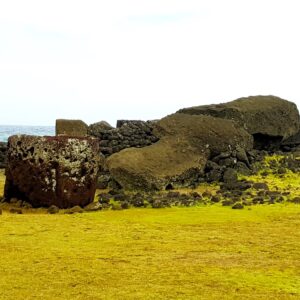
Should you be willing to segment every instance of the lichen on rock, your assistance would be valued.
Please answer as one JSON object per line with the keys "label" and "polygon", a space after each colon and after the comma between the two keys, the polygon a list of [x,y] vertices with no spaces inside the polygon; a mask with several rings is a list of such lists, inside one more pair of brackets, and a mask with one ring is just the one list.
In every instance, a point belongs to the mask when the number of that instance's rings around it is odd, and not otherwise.
{"label": "lichen on rock", "polygon": [[77,205],[84,206],[93,201],[96,185],[98,169],[98,159],[99,148],[97,140],[90,138],[77,138],[64,136],[56,137],[41,137],[22,135],[9,137],[8,146],[8,161],[6,171],[5,198],[8,199],[15,197],[22,199],[30,203],[35,207],[56,205],[60,208],[65,208],[72,207]]}

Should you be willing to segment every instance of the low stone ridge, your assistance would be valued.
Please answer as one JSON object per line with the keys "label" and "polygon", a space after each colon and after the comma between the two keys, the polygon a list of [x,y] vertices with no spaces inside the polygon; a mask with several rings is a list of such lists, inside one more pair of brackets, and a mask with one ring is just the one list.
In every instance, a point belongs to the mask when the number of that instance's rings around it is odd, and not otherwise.
{"label": "low stone ridge", "polygon": [[122,150],[128,148],[132,147],[141,148],[152,144],[158,141],[158,139],[153,133],[154,124],[150,121],[138,121],[122,120],[118,122],[118,128],[107,129],[102,126],[96,126],[97,123],[90,126],[90,130],[89,131],[92,136],[97,137],[100,141],[100,151],[104,156],[109,156]]}
{"label": "low stone ridge", "polygon": [[281,142],[285,140],[298,132],[300,124],[297,106],[293,103],[274,96],[252,96],[247,98],[242,98],[223,104],[198,106],[179,110],[178,113],[181,113],[193,115],[210,115],[215,117],[233,120],[243,128],[253,135],[254,139],[254,147],[258,149],[263,149],[278,148]]}
{"label": "low stone ridge", "polygon": [[61,135],[77,137],[84,137],[88,135],[88,125],[82,121],[80,120],[56,119],[56,136],[61,136]]}
{"label": "low stone ridge", "polygon": [[199,183],[199,180],[203,174],[207,161],[212,155],[216,155],[226,151],[232,151],[237,149],[250,150],[253,146],[253,137],[243,129],[239,129],[234,122],[208,116],[192,116],[184,114],[175,114],[158,121],[155,127],[155,133],[160,139],[160,141],[150,146],[144,148],[138,149],[133,148],[124,150],[111,156],[107,160],[107,165],[110,173],[114,180],[123,188],[129,190],[158,190],[172,188],[175,186],[188,186]]}
{"label": "low stone ridge", "polygon": [[0,142],[0,168],[5,168],[6,166],[6,161],[7,147],[7,143],[3,142]]}
{"label": "low stone ridge", "polygon": [[67,208],[79,205],[83,207],[92,202],[95,194],[98,169],[99,151],[98,140],[91,138],[75,138],[63,136],[57,137],[42,137],[23,135],[10,136],[8,143],[8,160],[6,169],[5,198],[8,202],[11,198],[21,199],[28,202],[34,207],[39,207],[43,206],[48,207],[54,205],[60,208]]}

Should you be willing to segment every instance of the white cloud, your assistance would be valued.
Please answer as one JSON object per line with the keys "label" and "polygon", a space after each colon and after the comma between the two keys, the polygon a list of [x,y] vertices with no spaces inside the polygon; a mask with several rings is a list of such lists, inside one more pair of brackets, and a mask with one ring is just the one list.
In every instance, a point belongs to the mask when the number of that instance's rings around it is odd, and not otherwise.
{"label": "white cloud", "polygon": [[53,124],[57,117],[81,118],[89,123],[105,119],[113,123],[119,118],[132,118],[149,119],[161,117],[182,107],[230,100],[252,94],[273,94],[300,103],[300,93],[297,80],[300,68],[298,33],[300,21],[297,15],[298,5],[296,0],[276,1],[250,1],[222,0],[192,1],[143,0],[81,1],[21,1],[11,0],[0,3],[0,123]]}

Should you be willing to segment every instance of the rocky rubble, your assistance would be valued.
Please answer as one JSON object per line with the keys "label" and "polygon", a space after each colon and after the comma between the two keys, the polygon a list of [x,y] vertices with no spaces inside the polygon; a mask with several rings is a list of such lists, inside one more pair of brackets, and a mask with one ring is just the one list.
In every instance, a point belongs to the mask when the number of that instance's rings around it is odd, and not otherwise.
{"label": "rocky rubble", "polygon": [[177,113],[162,119],[155,123],[153,134],[161,140],[153,145],[140,149],[131,149],[114,154],[107,159],[107,164],[109,172],[115,182],[125,189],[155,190],[164,189],[170,186],[192,186],[204,181],[208,182],[223,181],[226,169],[233,169],[242,174],[250,174],[252,163],[264,155],[264,150],[273,151],[279,149],[283,142],[298,132],[300,123],[299,118],[299,113],[295,104],[274,96],[257,96],[253,97],[243,98],[223,104],[201,106],[183,109]]}
{"label": "rocky rubble", "polygon": [[[123,189],[118,189],[112,190],[107,193],[99,193],[98,200],[103,209],[126,209],[130,207],[145,207],[160,208],[176,206],[181,206],[210,205],[218,203],[224,206],[230,206],[234,209],[241,209],[255,205],[259,205],[266,204],[271,205],[277,203],[288,202],[300,204],[300,197],[295,195],[289,184],[288,178],[292,178],[290,172],[296,175],[300,173],[300,164],[299,155],[291,154],[284,154],[279,152],[266,158],[253,163],[251,173],[257,177],[256,181],[251,180],[251,176],[244,176],[244,178],[240,178],[241,175],[233,168],[227,168],[224,172],[222,182],[209,185],[203,185],[204,191],[200,192],[198,187],[187,192],[180,192],[175,190],[165,191],[151,191],[129,192]],[[287,184],[280,187],[273,183],[282,179]],[[270,175],[272,180],[267,181]],[[270,186],[267,182],[271,182]]]}
{"label": "rocky rubble", "polygon": [[[86,206],[86,211],[94,211],[107,208],[124,209],[133,206],[140,207],[149,206],[157,208],[175,205],[184,206],[209,203],[218,203],[234,206],[235,210],[251,204],[275,203],[287,200],[297,202],[297,197],[290,197],[262,182],[240,179],[242,175],[248,176],[261,172],[262,176],[270,171],[277,176],[284,176],[288,172],[300,172],[299,160],[295,158],[300,149],[299,114],[296,105],[288,101],[272,96],[257,96],[242,98],[223,104],[201,106],[183,109],[176,113],[154,122],[119,120],[115,129],[104,121],[87,126],[83,121],[73,120],[57,120],[57,137],[12,137],[9,142],[6,191],[6,199],[12,198],[35,207],[54,205],[59,208],[72,208],[69,213],[82,211],[78,207]],[[219,185],[220,189],[215,193],[179,194],[172,189],[185,187],[194,188],[201,183],[211,183]],[[111,188],[115,193],[110,195],[101,194],[97,203],[91,202],[98,177],[97,188]],[[280,166],[276,160],[270,160],[265,167],[265,156],[276,153],[281,157]],[[5,156],[6,145],[0,143],[0,168]],[[88,134],[94,138],[59,136],[66,135],[84,136]],[[126,191],[136,192],[129,196]],[[278,152],[278,148],[285,152]],[[260,171],[264,168],[269,171]]]}

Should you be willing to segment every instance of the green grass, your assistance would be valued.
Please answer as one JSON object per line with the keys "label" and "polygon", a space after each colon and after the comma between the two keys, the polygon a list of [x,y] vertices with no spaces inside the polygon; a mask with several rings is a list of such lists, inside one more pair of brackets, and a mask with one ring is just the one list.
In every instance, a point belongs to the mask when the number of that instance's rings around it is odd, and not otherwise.
{"label": "green grass", "polygon": [[134,209],[119,211],[109,211],[69,215],[47,215],[43,211],[34,214],[30,212],[20,215],[15,215],[5,211],[0,216],[0,299],[41,299],[45,300],[68,299],[82,299],[86,300],[103,299],[300,299],[300,205],[284,204],[253,206],[249,209],[237,210],[216,205],[200,207],[157,209]]}
{"label": "green grass", "polygon": [[236,211],[229,208],[213,206],[199,208],[161,209],[137,209],[73,215],[14,215],[5,212],[0,219],[0,241],[1,257],[0,280],[1,299],[242,299],[300,299],[300,206],[292,205],[276,205],[274,206],[257,206],[249,210]]}
{"label": "green grass", "polygon": [[[244,179],[249,180],[255,182],[262,182],[267,184],[270,190],[276,190],[282,192],[290,192],[290,195],[285,198],[290,199],[300,196],[300,173],[295,173],[285,167],[285,174],[277,174],[277,169],[281,166],[280,162],[285,156],[274,155],[272,156],[267,156],[262,163],[262,166],[260,166],[260,170],[256,174],[249,176],[239,176],[240,179]],[[264,176],[264,172],[268,174],[267,176]],[[275,167],[270,166],[275,163]]]}

